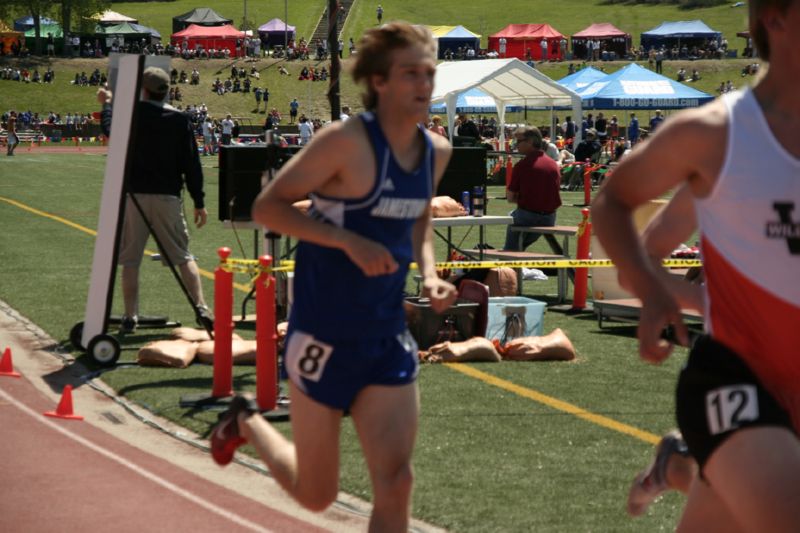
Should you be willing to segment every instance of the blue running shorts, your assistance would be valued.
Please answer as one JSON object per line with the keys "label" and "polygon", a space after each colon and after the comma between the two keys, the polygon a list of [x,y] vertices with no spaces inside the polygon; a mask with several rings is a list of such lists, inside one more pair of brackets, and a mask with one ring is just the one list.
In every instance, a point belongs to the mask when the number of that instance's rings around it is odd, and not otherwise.
{"label": "blue running shorts", "polygon": [[370,385],[396,386],[409,384],[416,380],[419,367],[417,344],[407,330],[397,335],[379,339],[329,340],[315,338],[312,334],[296,330],[289,330],[287,337],[285,355],[285,365],[287,373],[292,382],[317,402],[347,412],[360,391]]}

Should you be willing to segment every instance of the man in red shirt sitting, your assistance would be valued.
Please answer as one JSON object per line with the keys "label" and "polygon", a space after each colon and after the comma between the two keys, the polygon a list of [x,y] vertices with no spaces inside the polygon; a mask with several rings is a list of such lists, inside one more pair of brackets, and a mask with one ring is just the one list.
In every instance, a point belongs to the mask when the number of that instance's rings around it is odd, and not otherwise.
{"label": "man in red shirt sitting", "polygon": [[[555,226],[556,211],[562,204],[560,196],[560,173],[555,161],[545,155],[543,150],[545,146],[540,130],[535,127],[521,127],[514,132],[518,152],[526,156],[514,166],[511,181],[507,189],[507,200],[518,205],[510,214],[514,220],[514,226]],[[507,229],[504,250],[523,250],[536,241],[542,235],[535,233],[518,233],[510,225]]]}

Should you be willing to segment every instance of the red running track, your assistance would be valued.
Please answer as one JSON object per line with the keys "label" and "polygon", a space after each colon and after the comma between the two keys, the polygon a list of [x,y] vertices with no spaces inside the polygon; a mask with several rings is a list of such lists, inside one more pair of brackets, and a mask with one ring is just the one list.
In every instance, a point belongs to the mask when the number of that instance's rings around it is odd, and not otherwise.
{"label": "red running track", "polygon": [[139,533],[146,531],[193,532],[284,531],[299,532],[324,530],[279,511],[266,507],[119,440],[87,422],[48,418],[41,414],[56,407],[26,379],[0,376],[0,532],[66,531],[107,531]]}

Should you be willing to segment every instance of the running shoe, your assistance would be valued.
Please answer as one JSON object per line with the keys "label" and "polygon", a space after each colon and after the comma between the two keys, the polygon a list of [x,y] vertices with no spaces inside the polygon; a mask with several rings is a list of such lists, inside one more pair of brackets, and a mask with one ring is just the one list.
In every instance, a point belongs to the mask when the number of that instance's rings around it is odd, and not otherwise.
{"label": "running shoe", "polygon": [[237,448],[247,442],[239,433],[238,422],[238,413],[245,412],[252,414],[261,412],[255,400],[241,395],[236,395],[231,401],[229,408],[219,415],[217,423],[212,430],[210,438],[211,452],[214,461],[219,465],[224,466],[230,463]]}
{"label": "running shoe", "polygon": [[137,316],[129,317],[131,316],[123,316],[121,319],[119,332],[122,334],[129,334],[134,333],[138,324]]}
{"label": "running shoe", "polygon": [[627,511],[629,515],[635,517],[644,514],[651,503],[655,500],[669,488],[666,476],[667,467],[670,457],[674,454],[686,455],[687,451],[686,443],[678,431],[672,431],[665,435],[657,445],[653,461],[642,471],[636,476],[629,490],[627,505]]}

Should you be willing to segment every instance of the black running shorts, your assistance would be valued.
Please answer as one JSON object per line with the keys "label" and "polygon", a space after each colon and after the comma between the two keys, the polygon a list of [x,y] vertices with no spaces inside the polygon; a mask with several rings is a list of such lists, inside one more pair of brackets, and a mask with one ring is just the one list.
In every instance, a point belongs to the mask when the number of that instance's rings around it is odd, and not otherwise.
{"label": "black running shorts", "polygon": [[702,335],[696,341],[690,353],[688,361],[680,373],[676,394],[676,408],[678,425],[692,455],[699,464],[701,476],[706,462],[717,448],[738,429],[756,426],[778,426],[785,427],[794,432],[789,415],[763,386],[745,363],[733,352],[707,335]]}

